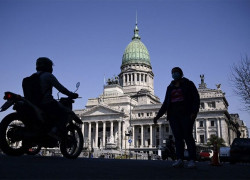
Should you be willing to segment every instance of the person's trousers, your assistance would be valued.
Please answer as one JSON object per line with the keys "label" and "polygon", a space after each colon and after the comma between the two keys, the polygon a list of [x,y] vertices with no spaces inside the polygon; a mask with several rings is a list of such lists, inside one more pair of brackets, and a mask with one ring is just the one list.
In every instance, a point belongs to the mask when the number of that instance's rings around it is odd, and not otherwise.
{"label": "person's trousers", "polygon": [[189,160],[195,160],[196,158],[196,148],[195,141],[193,137],[193,125],[195,120],[191,120],[191,116],[176,115],[172,117],[169,120],[171,128],[173,132],[173,134],[175,138],[176,153],[177,159],[184,159],[184,141],[185,141],[189,155]]}

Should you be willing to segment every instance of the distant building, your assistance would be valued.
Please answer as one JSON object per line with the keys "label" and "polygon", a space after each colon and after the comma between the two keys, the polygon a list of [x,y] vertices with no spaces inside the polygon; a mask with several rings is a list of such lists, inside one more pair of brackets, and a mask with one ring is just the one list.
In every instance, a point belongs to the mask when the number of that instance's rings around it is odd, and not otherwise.
{"label": "distant building", "polygon": [[231,114],[230,113],[231,119],[237,127],[238,131],[237,137],[244,138],[249,138],[249,134],[247,126],[246,126],[242,120],[240,120],[239,114]]}
{"label": "distant building", "polygon": [[240,136],[238,126],[239,128],[239,115],[233,115],[229,114],[228,109],[229,104],[226,99],[225,94],[221,89],[221,85],[219,84],[216,85],[216,89],[207,88],[206,84],[204,81],[204,75],[201,75],[201,84],[199,84],[198,93],[199,91],[201,101],[199,113],[197,117],[195,126],[194,131],[194,135],[197,144],[206,144],[208,139],[211,135],[215,135],[221,138],[223,138],[227,146],[228,146],[232,143],[233,139]]}
{"label": "distant building", "polygon": [[[163,145],[163,140],[173,133],[172,132],[165,115],[158,120],[158,124],[154,125],[153,120],[161,106],[160,99],[154,93],[154,75],[152,68],[148,51],[146,47],[141,41],[138,27],[136,22],[133,39],[126,48],[122,58],[121,71],[119,75],[108,80],[101,95],[96,98],[89,98],[85,109],[75,111],[83,121],[83,131],[85,143],[84,146],[90,149],[100,150],[101,149],[110,149],[125,150],[129,148],[132,151],[155,152]],[[232,140],[237,136],[237,126],[232,122],[230,114],[228,112],[228,103],[225,97],[225,93],[221,92],[220,85],[217,85],[217,89],[211,89],[207,88],[204,79],[204,75],[201,75],[201,83],[198,89],[201,99],[200,111],[197,117],[194,129],[194,134],[197,144],[206,144],[209,137],[214,134],[224,139],[227,145],[231,144]]]}

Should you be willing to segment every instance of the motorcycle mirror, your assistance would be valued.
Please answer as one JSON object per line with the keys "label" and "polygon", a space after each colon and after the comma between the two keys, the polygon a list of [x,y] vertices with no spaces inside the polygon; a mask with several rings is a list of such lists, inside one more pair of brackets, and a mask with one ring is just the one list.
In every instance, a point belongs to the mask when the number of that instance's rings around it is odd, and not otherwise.
{"label": "motorcycle mirror", "polygon": [[76,85],[76,89],[77,88],[75,91],[75,93],[78,89],[80,85],[80,83],[79,81]]}
{"label": "motorcycle mirror", "polygon": [[76,85],[77,90],[78,89],[80,85],[80,83],[79,81]]}

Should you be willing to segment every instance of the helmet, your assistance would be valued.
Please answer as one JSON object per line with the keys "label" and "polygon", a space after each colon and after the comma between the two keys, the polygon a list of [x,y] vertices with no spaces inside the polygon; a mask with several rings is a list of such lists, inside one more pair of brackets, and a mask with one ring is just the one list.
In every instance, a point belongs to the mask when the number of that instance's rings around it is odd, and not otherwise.
{"label": "helmet", "polygon": [[54,66],[53,61],[46,57],[39,57],[36,62],[36,70],[38,71],[42,71],[51,72],[51,74],[53,70],[52,68],[53,64]]}

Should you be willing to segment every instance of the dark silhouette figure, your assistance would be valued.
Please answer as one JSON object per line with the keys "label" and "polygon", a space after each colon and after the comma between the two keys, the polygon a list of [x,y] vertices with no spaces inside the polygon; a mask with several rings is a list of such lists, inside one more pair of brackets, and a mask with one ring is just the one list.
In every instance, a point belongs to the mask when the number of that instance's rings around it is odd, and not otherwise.
{"label": "dark silhouette figure", "polygon": [[196,147],[194,139],[192,133],[193,129],[193,125],[197,116],[199,109],[200,102],[200,98],[197,90],[193,82],[184,77],[183,76],[183,72],[180,67],[176,67],[172,69],[172,78],[174,79],[167,88],[164,102],[157,115],[154,119],[154,123],[157,123],[157,120],[167,111],[167,120],[169,120],[175,139],[176,152],[177,160],[173,165],[173,167],[183,167],[184,165],[183,158],[184,160],[184,140],[186,143],[190,160],[188,164],[188,168],[192,168],[196,167],[194,160],[196,159]]}
{"label": "dark silhouette figure", "polygon": [[47,124],[51,127],[53,127],[50,133],[48,134],[58,139],[60,134],[65,134],[62,132],[66,131],[66,127],[65,125],[68,119],[68,112],[67,108],[54,99],[52,95],[52,88],[54,87],[60,92],[74,99],[78,97],[78,94],[76,93],[71,92],[62,85],[59,82],[56,77],[52,74],[53,70],[53,61],[46,57],[41,57],[37,59],[36,64],[36,68],[37,72],[35,73],[39,74],[40,80],[40,84],[41,90],[43,97],[40,103],[40,108],[51,118],[48,118],[54,121],[52,122],[47,122]]}
{"label": "dark silhouette figure", "polygon": [[173,139],[173,136],[171,135],[168,136],[170,137],[166,139],[166,146],[164,150],[162,155],[162,159],[165,160],[167,159],[167,161],[169,157],[173,160],[177,159],[176,158],[175,147],[175,143]]}

